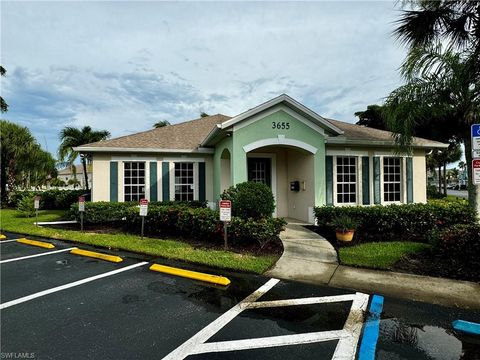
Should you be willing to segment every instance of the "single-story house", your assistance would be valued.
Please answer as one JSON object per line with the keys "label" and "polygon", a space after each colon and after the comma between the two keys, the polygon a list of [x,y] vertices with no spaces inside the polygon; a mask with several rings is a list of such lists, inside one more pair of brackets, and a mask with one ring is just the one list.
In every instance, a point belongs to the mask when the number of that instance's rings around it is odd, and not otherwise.
{"label": "single-story house", "polygon": [[[67,167],[63,169],[58,170],[57,178],[63,181],[66,185],[63,189],[73,189],[77,188],[81,189],[85,189],[85,180],[83,166],[81,165],[75,165],[75,170],[71,167]],[[88,183],[90,189],[92,186],[92,165],[88,163],[87,167],[87,171]],[[68,182],[76,178],[79,181],[78,185],[69,184]]]}
{"label": "single-story house", "polygon": [[74,150],[93,154],[93,201],[136,201],[143,197],[153,201],[180,200],[205,200],[214,208],[222,191],[232,185],[246,181],[262,182],[271,187],[276,201],[275,216],[295,218],[313,223],[313,207],[326,204],[338,206],[426,202],[426,152],[434,148],[446,148],[447,144],[420,138],[414,138],[412,156],[396,154],[392,133],[325,118],[288,96],[284,94],[233,117],[219,114],[81,146]]}

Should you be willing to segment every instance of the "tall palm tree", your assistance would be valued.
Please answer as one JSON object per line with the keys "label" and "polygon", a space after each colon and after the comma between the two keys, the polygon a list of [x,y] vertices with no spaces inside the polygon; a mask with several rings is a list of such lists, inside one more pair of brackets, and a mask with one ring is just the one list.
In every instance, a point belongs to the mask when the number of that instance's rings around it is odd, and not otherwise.
{"label": "tall palm tree", "polygon": [[[72,166],[74,162],[79,155],[79,153],[73,150],[73,148],[83,145],[107,139],[111,135],[107,130],[93,131],[90,126],[86,126],[81,129],[73,127],[66,127],[60,131],[60,137],[61,143],[58,150],[60,161],[65,162],[70,166]],[[89,190],[87,168],[87,162],[91,161],[91,154],[80,154],[80,159],[83,166],[84,177],[86,190]]]}

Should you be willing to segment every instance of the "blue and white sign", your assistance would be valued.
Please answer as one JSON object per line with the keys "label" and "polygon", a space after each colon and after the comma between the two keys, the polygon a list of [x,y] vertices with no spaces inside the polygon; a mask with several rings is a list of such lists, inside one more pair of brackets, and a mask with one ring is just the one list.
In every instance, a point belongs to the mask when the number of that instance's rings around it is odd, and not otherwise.
{"label": "blue and white sign", "polygon": [[471,127],[471,132],[472,140],[471,145],[472,143],[472,157],[475,158],[480,158],[480,124],[473,124]]}

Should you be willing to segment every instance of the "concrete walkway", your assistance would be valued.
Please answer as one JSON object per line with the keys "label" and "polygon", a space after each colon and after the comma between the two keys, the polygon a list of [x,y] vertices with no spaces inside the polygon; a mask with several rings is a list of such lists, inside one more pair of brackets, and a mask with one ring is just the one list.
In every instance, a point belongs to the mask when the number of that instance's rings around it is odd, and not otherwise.
{"label": "concrete walkway", "polygon": [[337,253],[331,244],[324,238],[318,234],[305,228],[303,225],[309,225],[296,220],[287,218],[286,230],[279,234],[284,247],[284,253],[271,270],[265,274],[269,276],[285,279],[290,279],[314,283],[328,283],[338,266]]}
{"label": "concrete walkway", "polygon": [[394,297],[425,302],[442,305],[476,309],[480,309],[480,284],[471,282],[385,271],[357,268],[339,265],[336,251],[330,243],[319,235],[303,227],[304,223],[290,219],[286,219],[288,223],[285,230],[280,235],[284,248],[284,253],[273,268],[264,275],[284,279],[295,280],[312,284],[352,289]]}

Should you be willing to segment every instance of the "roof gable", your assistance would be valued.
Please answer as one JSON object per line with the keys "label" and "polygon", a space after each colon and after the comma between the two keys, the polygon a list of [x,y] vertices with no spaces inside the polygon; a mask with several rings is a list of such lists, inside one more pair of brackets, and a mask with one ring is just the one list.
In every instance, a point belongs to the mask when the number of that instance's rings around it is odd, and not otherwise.
{"label": "roof gable", "polygon": [[224,130],[229,128],[268,110],[275,107],[280,104],[284,105],[298,113],[303,117],[311,121],[316,125],[335,135],[339,135],[343,134],[343,130],[342,130],[324,118],[302,104],[285,94],[281,95],[242,113],[224,122],[217,126],[219,129]]}

